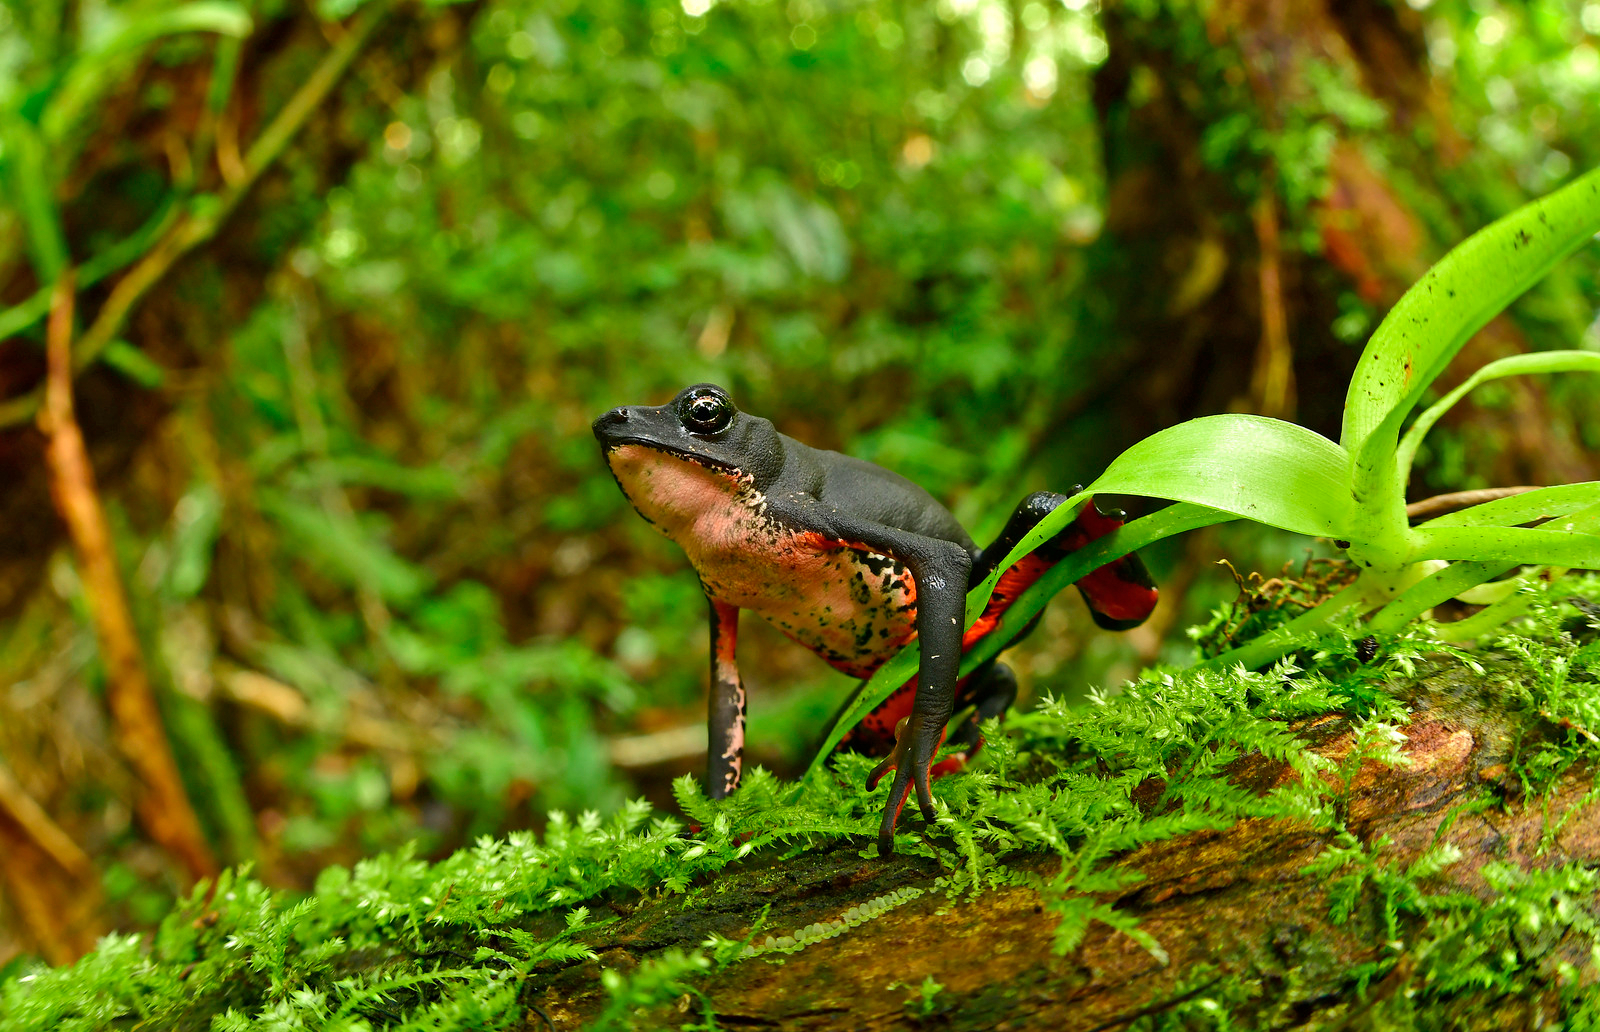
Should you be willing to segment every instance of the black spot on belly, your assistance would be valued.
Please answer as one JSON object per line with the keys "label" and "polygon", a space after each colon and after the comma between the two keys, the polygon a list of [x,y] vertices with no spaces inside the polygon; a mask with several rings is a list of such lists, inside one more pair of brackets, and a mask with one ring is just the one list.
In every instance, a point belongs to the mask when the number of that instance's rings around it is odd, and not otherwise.
{"label": "black spot on belly", "polygon": [[896,561],[888,557],[864,552],[857,553],[859,563],[864,566],[875,576],[899,565]]}
{"label": "black spot on belly", "polygon": [[855,641],[856,648],[863,651],[871,641],[873,634],[872,627],[869,625],[864,627],[856,634]]}

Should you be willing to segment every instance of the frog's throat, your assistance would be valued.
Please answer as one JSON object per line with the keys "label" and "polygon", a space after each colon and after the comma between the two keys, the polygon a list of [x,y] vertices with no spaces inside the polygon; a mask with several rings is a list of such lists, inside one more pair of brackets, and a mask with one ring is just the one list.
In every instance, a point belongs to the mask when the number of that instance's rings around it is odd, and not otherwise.
{"label": "frog's throat", "polygon": [[740,512],[758,506],[761,500],[748,474],[693,456],[671,452],[653,445],[623,443],[607,448],[606,459],[614,478],[636,512],[693,554],[694,537],[709,529],[703,521],[718,524],[727,520],[738,521]]}

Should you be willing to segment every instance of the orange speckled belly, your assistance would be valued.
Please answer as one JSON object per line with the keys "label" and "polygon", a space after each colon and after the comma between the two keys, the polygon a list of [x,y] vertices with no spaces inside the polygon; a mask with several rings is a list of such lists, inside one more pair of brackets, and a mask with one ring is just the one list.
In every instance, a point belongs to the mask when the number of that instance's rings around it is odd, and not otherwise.
{"label": "orange speckled belly", "polygon": [[855,677],[867,677],[915,635],[916,589],[911,573],[900,563],[862,547],[829,540],[814,532],[796,532],[770,525],[751,528],[751,537],[739,542],[721,537],[722,547],[699,548],[689,555],[709,595],[719,600],[754,612],[840,671]]}

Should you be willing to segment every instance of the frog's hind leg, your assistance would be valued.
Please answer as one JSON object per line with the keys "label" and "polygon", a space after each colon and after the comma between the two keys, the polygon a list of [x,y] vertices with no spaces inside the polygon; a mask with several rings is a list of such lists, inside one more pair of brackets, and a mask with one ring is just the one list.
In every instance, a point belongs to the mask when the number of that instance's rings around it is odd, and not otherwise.
{"label": "frog's hind leg", "polygon": [[[1101,511],[1092,498],[1066,527],[1003,573],[984,613],[968,632],[966,645],[990,632],[1006,609],[1031,584],[1069,554],[1122,526],[1126,515],[1118,510]],[[1130,553],[1087,574],[1075,582],[1098,626],[1120,631],[1143,623],[1155,606],[1158,592],[1138,555]],[[980,551],[972,566],[971,585],[981,582],[1035,526],[1070,497],[1052,492],[1035,492],[1020,503],[996,541]],[[1018,640],[1033,628],[1032,622],[1011,640]]]}

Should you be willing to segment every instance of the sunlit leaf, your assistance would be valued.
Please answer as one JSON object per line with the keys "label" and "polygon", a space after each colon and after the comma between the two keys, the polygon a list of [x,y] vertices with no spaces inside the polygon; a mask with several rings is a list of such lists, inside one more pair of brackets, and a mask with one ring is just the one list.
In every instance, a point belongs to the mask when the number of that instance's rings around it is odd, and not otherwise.
{"label": "sunlit leaf", "polygon": [[1379,561],[1400,560],[1405,469],[1397,460],[1398,429],[1422,395],[1473,334],[1600,229],[1600,170],[1591,171],[1567,186],[1506,216],[1454,248],[1402,297],[1367,344],[1347,391],[1341,443],[1352,457],[1353,489],[1365,501],[1351,539],[1376,544],[1373,554]]}
{"label": "sunlit leaf", "polygon": [[[1525,560],[1520,556],[1514,560],[1456,562],[1411,586],[1369,620],[1369,628],[1380,633],[1394,631],[1434,606],[1475,586],[1502,575]],[[1600,529],[1600,504],[1592,504],[1567,516],[1565,523],[1588,537]],[[1478,507],[1516,501],[1512,498]]]}
{"label": "sunlit leaf", "polygon": [[1346,537],[1351,511],[1348,459],[1339,446],[1310,430],[1288,422],[1252,415],[1216,415],[1182,423],[1144,439],[1120,455],[1088,489],[1098,493],[1123,493],[1191,502],[1299,533],[1332,537]]}
{"label": "sunlit leaf", "polygon": [[1557,264],[1600,231],[1600,172],[1598,168],[1542,199],[1530,203],[1473,235],[1438,262],[1398,301],[1368,343],[1352,377],[1347,394],[1341,444],[1354,455],[1365,449],[1381,426],[1391,433],[1470,337]]}
{"label": "sunlit leaf", "polygon": [[1600,535],[1577,532],[1571,529],[1574,524],[1555,521],[1536,529],[1491,526],[1465,527],[1418,528],[1413,534],[1415,559],[1438,559],[1545,564],[1594,569],[1600,567]]}

